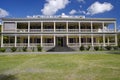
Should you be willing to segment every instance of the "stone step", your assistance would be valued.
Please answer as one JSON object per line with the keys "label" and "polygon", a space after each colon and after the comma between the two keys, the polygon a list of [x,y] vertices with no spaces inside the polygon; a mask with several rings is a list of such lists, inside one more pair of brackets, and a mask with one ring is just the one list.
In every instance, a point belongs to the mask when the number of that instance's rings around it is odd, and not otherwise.
{"label": "stone step", "polygon": [[69,47],[66,46],[66,47],[57,46],[47,51],[48,52],[64,52],[75,51]]}

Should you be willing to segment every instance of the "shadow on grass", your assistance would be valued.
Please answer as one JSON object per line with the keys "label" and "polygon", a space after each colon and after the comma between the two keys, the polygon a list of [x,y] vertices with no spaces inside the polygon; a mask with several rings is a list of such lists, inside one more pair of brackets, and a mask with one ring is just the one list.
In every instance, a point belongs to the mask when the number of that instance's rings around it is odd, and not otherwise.
{"label": "shadow on grass", "polygon": [[0,80],[18,80],[14,75],[10,75],[0,74]]}
{"label": "shadow on grass", "polygon": [[110,51],[107,53],[112,54],[116,54],[120,55],[120,51]]}

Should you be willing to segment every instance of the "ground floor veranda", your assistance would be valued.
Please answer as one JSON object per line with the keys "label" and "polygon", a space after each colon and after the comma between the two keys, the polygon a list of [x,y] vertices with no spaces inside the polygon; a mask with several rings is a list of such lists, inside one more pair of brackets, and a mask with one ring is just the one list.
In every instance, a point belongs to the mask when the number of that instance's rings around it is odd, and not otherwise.
{"label": "ground floor veranda", "polygon": [[1,47],[26,47],[24,46],[31,47],[37,47],[39,45],[42,47],[50,47],[61,46],[76,47],[80,47],[81,45],[88,46],[109,46],[107,45],[113,46],[117,46],[117,35],[115,34],[90,34],[74,35],[67,34],[65,35],[48,35],[50,34],[46,35],[11,35],[7,34],[7,35],[2,34],[1,39]]}

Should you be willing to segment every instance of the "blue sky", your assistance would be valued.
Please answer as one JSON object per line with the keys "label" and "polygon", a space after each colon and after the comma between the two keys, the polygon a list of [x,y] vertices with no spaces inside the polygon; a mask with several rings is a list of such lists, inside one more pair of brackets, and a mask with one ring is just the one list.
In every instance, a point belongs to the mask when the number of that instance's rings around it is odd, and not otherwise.
{"label": "blue sky", "polygon": [[92,18],[117,18],[117,26],[120,30],[120,0],[33,0],[35,1],[31,0],[1,0],[0,5],[0,17],[17,17],[15,18],[19,17],[19,18],[28,16],[39,15],[62,15],[60,14],[65,13],[67,15],[84,15],[89,18],[91,17]]}

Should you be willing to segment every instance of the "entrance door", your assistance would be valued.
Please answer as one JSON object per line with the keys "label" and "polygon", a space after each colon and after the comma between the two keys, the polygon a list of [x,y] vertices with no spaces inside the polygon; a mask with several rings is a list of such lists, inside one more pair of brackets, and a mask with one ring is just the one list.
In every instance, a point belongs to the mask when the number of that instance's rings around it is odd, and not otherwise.
{"label": "entrance door", "polygon": [[66,46],[66,37],[56,37],[56,46],[62,46],[60,47]]}

